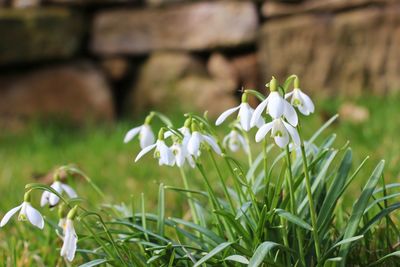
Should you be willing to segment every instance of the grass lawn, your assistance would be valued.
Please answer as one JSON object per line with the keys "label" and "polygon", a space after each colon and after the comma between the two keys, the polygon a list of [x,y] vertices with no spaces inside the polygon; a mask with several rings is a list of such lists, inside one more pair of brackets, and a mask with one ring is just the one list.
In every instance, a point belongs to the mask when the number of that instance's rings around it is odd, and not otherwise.
{"label": "grass lawn", "polygon": [[[125,132],[134,126],[142,123],[139,121],[119,122],[112,126],[92,127],[84,129],[72,129],[67,126],[38,124],[19,134],[4,133],[0,134],[0,216],[2,217],[6,211],[22,202],[25,183],[36,182],[35,178],[60,165],[75,163],[105,192],[107,199],[101,201],[91,187],[82,181],[73,181],[72,185],[77,188],[78,194],[90,203],[102,202],[118,204],[123,202],[130,204],[132,194],[136,200],[144,191],[149,205],[153,206],[157,200],[158,184],[162,182],[169,185],[180,185],[179,169],[160,166],[149,155],[138,163],[132,162],[139,149],[137,141],[127,144],[122,143]],[[354,154],[355,162],[360,163],[367,154],[371,157],[364,172],[352,186],[352,190],[358,195],[371,170],[381,158],[386,159],[385,176],[387,182],[394,182],[399,179],[400,169],[400,143],[399,139],[400,125],[400,95],[382,98],[370,97],[354,100],[357,104],[367,107],[370,113],[369,120],[360,124],[351,123],[342,118],[325,132],[323,136],[333,133],[337,133],[336,147],[341,147],[350,139]],[[58,253],[54,253],[53,233],[48,233],[43,236],[37,235],[38,231],[29,225],[13,221],[0,231],[0,261],[6,266],[5,259],[15,250],[18,266],[26,266],[22,259],[35,258],[33,255],[38,254],[34,260],[38,266],[40,262],[59,264]],[[344,99],[327,99],[316,102],[317,114],[302,121],[305,135],[309,136],[322,125],[328,114],[334,115]],[[166,202],[170,210],[181,211],[179,197],[172,193],[167,196],[173,199]],[[197,177],[189,177],[191,183],[201,185]],[[179,125],[183,121],[178,118],[175,122]],[[33,203],[38,203],[39,195]],[[353,196],[348,196],[349,204]],[[29,241],[25,248],[24,240]]]}

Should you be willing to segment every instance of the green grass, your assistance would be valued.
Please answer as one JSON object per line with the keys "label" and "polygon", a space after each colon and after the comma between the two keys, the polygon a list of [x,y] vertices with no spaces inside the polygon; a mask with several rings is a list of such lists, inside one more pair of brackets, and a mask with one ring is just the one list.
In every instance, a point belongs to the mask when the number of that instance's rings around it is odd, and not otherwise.
{"label": "green grass", "polygon": [[[48,125],[41,123],[34,125],[24,132],[19,134],[3,133],[0,137],[0,216],[22,201],[25,184],[36,181],[33,177],[47,172],[56,166],[72,163],[76,163],[105,192],[107,199],[101,201],[91,187],[82,181],[73,181],[72,184],[83,198],[88,199],[88,203],[95,203],[99,201],[118,204],[124,202],[129,204],[132,194],[137,200],[141,192],[145,192],[147,201],[152,208],[156,202],[158,191],[158,184],[162,182],[169,185],[180,185],[179,169],[160,166],[149,156],[137,163],[132,162],[139,150],[137,141],[124,145],[122,140],[127,130],[141,122],[141,120],[129,122],[120,122],[112,126],[90,127],[83,129],[73,129],[65,125],[55,124]],[[368,174],[380,159],[386,159],[385,176],[387,182],[394,182],[399,178],[400,168],[400,143],[398,139],[400,128],[400,96],[391,96],[386,98],[366,97],[354,101],[370,110],[370,119],[362,124],[353,124],[342,118],[327,131],[323,136],[333,132],[337,134],[336,147],[341,147],[350,139],[354,154],[354,161],[359,164],[366,155],[372,156],[363,173]],[[54,233],[48,233],[43,236],[29,225],[13,221],[0,231],[0,261],[10,253],[17,248],[15,259],[30,258],[36,253],[46,263],[58,263],[58,251],[55,252],[53,243]],[[316,103],[317,114],[305,119],[303,125],[308,125],[304,130],[306,136],[310,136],[323,122],[327,114],[334,115],[343,99],[333,100],[321,100]],[[167,210],[180,212],[184,202],[175,194],[167,194]],[[359,195],[360,189],[365,183],[369,175],[360,175],[358,180],[352,185],[352,190]],[[25,254],[21,240],[25,239],[29,244]],[[194,185],[201,182],[195,177],[189,177]],[[347,196],[348,203],[352,203],[352,196]],[[7,238],[11,233],[14,238]],[[175,121],[179,125],[181,119]],[[20,267],[25,265],[19,261]]]}

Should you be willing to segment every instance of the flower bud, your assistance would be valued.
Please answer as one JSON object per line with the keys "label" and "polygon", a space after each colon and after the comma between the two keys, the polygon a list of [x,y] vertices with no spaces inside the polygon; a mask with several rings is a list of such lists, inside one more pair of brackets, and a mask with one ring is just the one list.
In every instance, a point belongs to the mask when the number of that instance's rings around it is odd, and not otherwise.
{"label": "flower bud", "polygon": [[76,218],[77,213],[78,205],[76,205],[68,212],[67,217],[67,219],[74,220],[75,216]]}
{"label": "flower bud", "polygon": [[276,81],[275,77],[272,77],[271,81],[269,83],[269,88],[271,92],[277,91],[277,79]]}
{"label": "flower bud", "polygon": [[164,140],[164,138],[165,130],[163,126],[159,131],[158,136],[158,140]]}
{"label": "flower bud", "polygon": [[24,195],[24,202],[31,202],[31,190],[27,191]]}
{"label": "flower bud", "polygon": [[294,88],[300,88],[300,82],[298,77],[296,75],[294,82]]}
{"label": "flower bud", "polygon": [[248,95],[246,92],[242,94],[241,102],[243,103],[247,103],[248,101]]}

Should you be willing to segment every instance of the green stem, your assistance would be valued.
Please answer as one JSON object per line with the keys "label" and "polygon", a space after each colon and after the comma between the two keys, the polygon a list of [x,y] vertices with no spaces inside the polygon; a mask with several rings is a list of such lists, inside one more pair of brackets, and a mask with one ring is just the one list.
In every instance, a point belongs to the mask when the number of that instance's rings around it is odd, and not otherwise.
{"label": "green stem", "polygon": [[[317,223],[317,218],[316,211],[312,194],[311,184],[310,179],[308,166],[306,154],[303,140],[300,134],[301,145],[301,151],[303,163],[303,169],[305,177],[306,187],[309,204],[310,213],[311,217],[311,221],[313,229],[313,233],[315,248],[317,259],[317,263],[319,266],[319,262],[321,258],[321,250],[319,240],[318,230]],[[299,132],[300,133],[300,126],[297,127]]]}
{"label": "green stem", "polygon": [[[248,148],[247,154],[249,167],[250,169],[253,164],[252,153],[251,151],[250,140],[247,133],[248,132],[242,131],[242,133],[245,139],[246,143],[248,147]],[[255,179],[254,173],[251,178],[252,184],[253,185],[254,185]]]}
{"label": "green stem", "polygon": [[[287,179],[289,189],[290,201],[290,206],[292,214],[296,216],[297,215],[296,208],[296,204],[293,186],[293,177],[291,161],[290,155],[289,146],[286,146],[286,157],[288,174]],[[297,227],[295,227],[295,231],[297,236],[298,245],[299,249],[300,259],[303,266],[306,266],[306,264],[303,245],[303,237],[301,231],[302,230]]]}
{"label": "green stem", "polygon": [[264,198],[268,209],[269,207],[270,209],[269,200],[268,202],[269,188],[270,179],[268,171],[267,148],[267,138],[264,138],[263,143],[263,148],[262,146],[263,154],[263,164],[264,174],[265,192],[265,196]]}
{"label": "green stem", "polygon": [[220,179],[225,196],[228,200],[230,206],[233,213],[235,213],[235,208],[231,197],[229,193],[223,177],[222,178],[222,174],[220,170],[213,154],[209,147],[208,149],[207,149],[213,164],[217,171],[219,179]]}
{"label": "green stem", "polygon": [[[191,192],[188,192],[187,194],[189,207],[190,207],[194,223],[200,225],[199,217],[193,200]],[[190,189],[188,183],[186,175],[183,168],[181,166],[180,171],[184,186],[185,189],[188,190]]]}

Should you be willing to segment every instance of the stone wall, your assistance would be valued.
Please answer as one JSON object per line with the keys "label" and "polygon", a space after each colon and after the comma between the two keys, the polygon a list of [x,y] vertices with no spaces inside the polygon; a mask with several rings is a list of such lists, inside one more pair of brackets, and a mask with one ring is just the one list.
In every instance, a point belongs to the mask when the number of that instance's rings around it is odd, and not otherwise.
{"label": "stone wall", "polygon": [[400,2],[395,0],[288,0],[284,1],[218,0],[211,1],[179,0],[0,0],[0,72],[0,127],[20,124],[38,117],[60,117],[80,123],[90,120],[109,121],[124,115],[138,115],[151,108],[166,110],[181,108],[185,110],[209,110],[210,115],[214,116],[237,102],[238,91],[243,87],[263,89],[263,85],[273,74],[281,79],[294,72],[301,77],[304,89],[311,92],[340,93],[356,95],[369,91],[380,95],[400,88]]}

